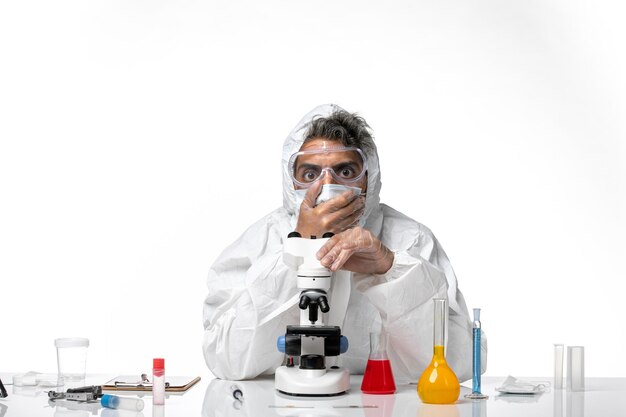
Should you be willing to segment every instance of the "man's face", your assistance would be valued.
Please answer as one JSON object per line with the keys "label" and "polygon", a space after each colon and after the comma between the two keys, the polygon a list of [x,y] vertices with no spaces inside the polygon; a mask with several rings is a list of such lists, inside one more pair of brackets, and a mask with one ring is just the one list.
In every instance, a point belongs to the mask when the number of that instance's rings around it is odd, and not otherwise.
{"label": "man's face", "polygon": [[339,142],[321,138],[315,138],[303,144],[299,151],[304,153],[298,155],[293,168],[294,182],[295,189],[307,189],[313,182],[320,181],[324,184],[339,184],[361,188],[362,193],[366,193],[367,185],[367,174],[362,172],[366,169],[362,153],[355,150],[345,150],[344,145]]}

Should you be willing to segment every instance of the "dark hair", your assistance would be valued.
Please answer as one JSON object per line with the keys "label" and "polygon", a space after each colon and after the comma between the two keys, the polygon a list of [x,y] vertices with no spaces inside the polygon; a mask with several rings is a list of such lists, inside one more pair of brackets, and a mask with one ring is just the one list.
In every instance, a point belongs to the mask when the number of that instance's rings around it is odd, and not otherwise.
{"label": "dark hair", "polygon": [[375,148],[372,136],[369,130],[370,128],[366,121],[355,113],[353,114],[343,110],[338,110],[325,117],[319,117],[312,120],[304,136],[304,142],[318,138],[322,138],[341,142],[345,146],[356,147],[364,151],[369,151]]}

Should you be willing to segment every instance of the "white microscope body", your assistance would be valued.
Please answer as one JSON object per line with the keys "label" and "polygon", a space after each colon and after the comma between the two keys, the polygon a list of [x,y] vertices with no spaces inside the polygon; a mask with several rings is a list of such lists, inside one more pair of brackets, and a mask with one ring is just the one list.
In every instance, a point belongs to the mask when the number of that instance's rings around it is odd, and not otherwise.
{"label": "white microscope body", "polygon": [[[326,356],[336,356],[347,351],[348,341],[341,333],[340,326],[327,326],[325,314],[330,310],[326,292],[331,288],[332,272],[321,265],[316,257],[316,253],[329,238],[309,239],[302,238],[296,233],[291,233],[284,246],[283,259],[288,266],[297,272],[297,285],[301,290],[299,306],[301,310],[300,317],[300,325],[288,325],[285,336],[279,337],[278,348],[287,355],[287,365],[279,367],[275,374],[275,388],[284,394],[310,396],[329,396],[342,394],[350,388],[349,372],[337,366],[326,367]],[[300,356],[300,365],[294,365],[293,356]]]}

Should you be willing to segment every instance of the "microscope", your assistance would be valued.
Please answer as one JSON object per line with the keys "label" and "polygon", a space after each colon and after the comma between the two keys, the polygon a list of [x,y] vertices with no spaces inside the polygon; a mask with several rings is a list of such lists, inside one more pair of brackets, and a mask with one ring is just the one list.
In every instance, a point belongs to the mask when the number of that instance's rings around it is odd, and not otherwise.
{"label": "microscope", "polygon": [[[316,258],[316,253],[333,234],[328,232],[320,239],[303,239],[298,232],[291,232],[286,240],[283,251],[283,260],[290,269],[296,271],[298,288],[301,289],[299,304],[300,311],[300,325],[287,325],[285,335],[278,338],[278,350],[285,353],[287,360],[286,365],[280,366],[275,373],[275,388],[284,394],[300,396],[331,396],[343,394],[350,388],[349,371],[338,366],[327,366],[326,357],[338,356],[348,350],[348,339],[341,335],[341,327],[327,325],[327,314],[330,309],[328,298],[328,292],[331,287],[333,274],[330,270],[322,266]],[[294,364],[294,357],[300,357],[299,365]]]}

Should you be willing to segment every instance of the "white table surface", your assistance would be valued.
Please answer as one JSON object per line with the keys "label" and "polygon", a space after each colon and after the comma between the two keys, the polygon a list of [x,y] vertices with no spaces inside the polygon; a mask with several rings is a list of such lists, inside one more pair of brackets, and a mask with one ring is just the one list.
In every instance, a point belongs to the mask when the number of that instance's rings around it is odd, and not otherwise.
{"label": "white table surface", "polygon": [[[168,394],[165,407],[152,408],[150,393],[144,394],[145,408],[141,413],[107,409],[94,405],[90,408],[80,404],[84,409],[69,409],[59,404],[49,404],[46,392],[41,389],[23,388],[6,386],[9,396],[0,400],[0,417],[77,417],[100,416],[104,417],[195,416],[209,417],[280,416],[349,416],[372,417],[411,416],[446,417],[512,417],[521,416],[542,417],[599,417],[626,416],[626,378],[587,378],[585,392],[570,392],[566,390],[553,390],[536,396],[502,395],[493,390],[502,383],[505,377],[482,377],[482,393],[489,395],[489,400],[477,401],[466,400],[463,396],[470,392],[470,388],[462,388],[460,399],[454,405],[424,405],[418,398],[415,385],[399,386],[395,395],[365,395],[360,392],[361,376],[352,376],[350,393],[337,397],[316,399],[284,396],[275,391],[272,378],[236,382],[205,378],[184,394]],[[115,375],[95,375],[87,377],[86,384],[103,384]],[[235,384],[240,388],[244,397],[243,402],[236,401],[231,394],[231,387]],[[3,373],[0,377],[4,383],[11,383],[12,375]],[[550,381],[550,378],[522,378],[535,381]],[[462,385],[470,387],[471,380]]]}

